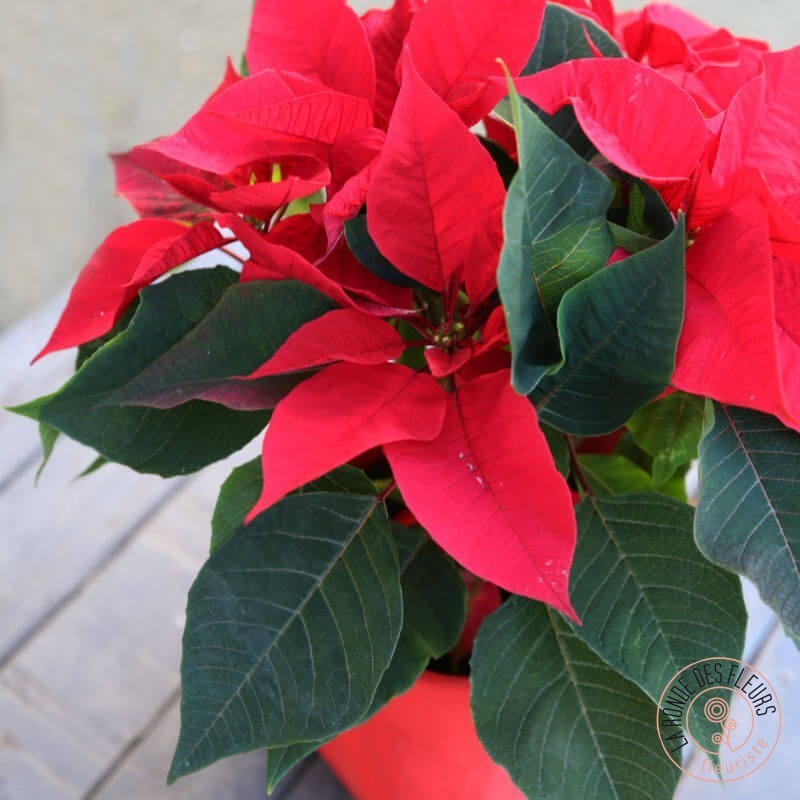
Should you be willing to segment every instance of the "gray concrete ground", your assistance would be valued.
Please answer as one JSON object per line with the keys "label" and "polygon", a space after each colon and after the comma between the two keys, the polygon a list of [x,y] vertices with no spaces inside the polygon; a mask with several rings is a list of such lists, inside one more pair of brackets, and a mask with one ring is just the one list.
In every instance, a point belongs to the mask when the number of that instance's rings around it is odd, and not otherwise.
{"label": "gray concrete ground", "polygon": [[[0,27],[0,233],[6,256],[0,264],[0,327],[42,303],[59,287],[72,278],[107,230],[131,218],[127,205],[112,196],[112,173],[105,154],[174,130],[212,88],[222,73],[226,53],[238,57],[245,36],[250,0],[73,0],[47,3],[40,0],[3,0]],[[800,2],[796,0],[682,0],[687,8],[745,35],[770,39],[778,47],[800,41]],[[353,5],[361,10],[382,1],[357,0]],[[617,7],[636,7],[641,3],[621,0]]]}

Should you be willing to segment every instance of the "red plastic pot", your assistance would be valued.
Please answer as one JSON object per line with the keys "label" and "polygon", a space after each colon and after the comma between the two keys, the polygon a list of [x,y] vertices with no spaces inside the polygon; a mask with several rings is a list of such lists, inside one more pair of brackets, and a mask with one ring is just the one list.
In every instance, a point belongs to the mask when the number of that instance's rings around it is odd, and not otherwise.
{"label": "red plastic pot", "polygon": [[477,736],[469,709],[469,683],[468,678],[425,672],[411,690],[393,700],[383,709],[365,723],[339,736],[319,750],[322,757],[356,800],[507,800],[525,800],[506,772],[489,758]]}

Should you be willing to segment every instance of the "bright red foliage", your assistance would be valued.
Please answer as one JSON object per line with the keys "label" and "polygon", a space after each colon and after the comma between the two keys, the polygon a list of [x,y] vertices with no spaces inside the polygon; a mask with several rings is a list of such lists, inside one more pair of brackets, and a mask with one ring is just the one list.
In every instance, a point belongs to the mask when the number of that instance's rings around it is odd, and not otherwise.
{"label": "bright red foliage", "polygon": [[571,104],[584,132],[607,159],[630,174],[660,185],[689,178],[695,169],[706,144],[707,131],[696,104],[688,94],[654,70],[625,59],[581,59],[567,62],[545,71],[518,79],[515,84],[520,94],[551,114],[567,104]]}
{"label": "bright red foliage", "polygon": [[727,108],[733,96],[748,80],[761,72],[763,63],[759,55],[768,48],[763,43],[735,37],[725,29],[717,29],[679,8],[668,4],[651,4],[638,13],[620,21],[619,32],[621,41],[630,57],[653,67],[680,86],[694,98],[705,115],[712,116]]}
{"label": "bright red foliage", "polygon": [[422,4],[421,0],[396,0],[389,10],[373,9],[365,13],[362,19],[374,57],[376,81],[376,93],[374,107],[376,124],[385,129],[388,125],[399,89],[399,83],[396,76],[397,65],[401,55],[404,42],[415,14]]}
{"label": "bright red foliage", "polygon": [[222,236],[203,227],[202,234],[179,223],[161,219],[147,218],[122,226],[111,233],[95,252],[81,272],[71,292],[68,303],[46,345],[37,355],[36,360],[51,352],[79,345],[102,336],[111,330],[128,305],[137,295],[140,289],[176,265],[221,244]]}
{"label": "bright red foliage", "polygon": [[[367,196],[369,230],[380,251],[405,274],[438,291],[447,291],[452,278],[462,271],[477,233],[491,216],[499,215],[505,195],[502,182],[492,159],[455,113],[449,109],[423,81],[407,56],[403,71],[403,83],[382,154],[375,169]],[[497,247],[494,260],[495,265],[502,242],[495,240]],[[471,176],[465,183],[463,175]]]}
{"label": "bright red foliage", "polygon": [[[471,572],[509,591],[546,601],[575,619],[566,589],[576,534],[570,487],[556,469],[531,403],[511,390],[506,322],[495,292],[506,192],[495,161],[469,127],[484,119],[487,133],[514,159],[517,151],[513,128],[489,114],[507,90],[501,58],[521,94],[549,114],[569,104],[586,135],[611,165],[656,187],[673,211],[688,218],[686,313],[673,384],[687,391],[768,412],[800,431],[800,66],[800,49],[769,54],[761,43],[735,37],[669,5],[650,5],[640,13],[614,15],[610,0],[561,0],[616,35],[628,57],[573,60],[534,75],[518,78],[537,41],[546,3],[542,0],[399,0],[359,17],[341,0],[257,0],[245,56],[249,74],[243,78],[229,65],[219,86],[179,131],[114,157],[118,193],[144,218],[116,230],[102,243],[81,273],[44,353],[90,341],[108,332],[142,287],[193,257],[236,241],[248,251],[240,280],[300,280],[330,297],[339,307],[297,330],[251,378],[303,371],[310,375],[277,404],[263,444],[264,487],[251,518],[296,488],[371,449],[382,446],[408,509],[442,547]],[[371,271],[355,258],[343,236],[345,224],[363,212],[375,247],[406,280]]]}
{"label": "bright red foliage", "polygon": [[[509,591],[543,600],[576,620],[567,592],[567,576],[575,544],[576,530],[570,492],[565,480],[556,470],[531,402],[512,391],[508,372],[500,371],[457,386],[456,391],[447,395],[447,410],[441,432],[432,442],[403,441],[383,446],[401,492],[412,513],[446,551],[473,573]],[[434,487],[446,487],[446,491],[436,491]]]}
{"label": "bright red foliage", "polygon": [[402,339],[395,328],[378,318],[351,309],[337,309],[307,323],[289,337],[270,359],[248,377],[253,378],[311,369],[341,360],[357,364],[381,364],[401,356],[403,348]]}
{"label": "bright red foliage", "polygon": [[346,4],[345,0],[305,0],[301,3],[282,0],[257,0],[254,7],[245,55],[251,75],[269,68],[296,73],[345,94],[364,98],[371,106],[375,93],[375,66],[365,29],[358,17]]}
{"label": "bright red foliage", "polygon": [[517,75],[525,65],[536,44],[545,8],[545,0],[470,0],[469,4],[458,0],[429,0],[418,12],[411,26],[407,40],[407,48],[418,71],[425,83],[470,125],[478,121],[490,111],[505,92],[490,80],[494,77],[502,77],[503,71],[498,59],[502,60],[512,75]]}
{"label": "bright red foliage", "polygon": [[776,341],[774,299],[772,293],[772,261],[766,215],[756,200],[744,199],[712,225],[687,252],[687,296],[686,321],[679,347],[678,367],[673,377],[674,384],[679,388],[714,397],[724,402],[757,408],[786,417],[772,400],[782,394]]}
{"label": "bright red foliage", "polygon": [[261,496],[249,515],[249,520],[293,490],[378,445],[410,439],[430,440],[436,437],[441,428],[446,406],[446,394],[432,377],[398,364],[365,365],[342,363],[329,366],[295,388],[277,407],[267,430],[262,451],[264,482]]}

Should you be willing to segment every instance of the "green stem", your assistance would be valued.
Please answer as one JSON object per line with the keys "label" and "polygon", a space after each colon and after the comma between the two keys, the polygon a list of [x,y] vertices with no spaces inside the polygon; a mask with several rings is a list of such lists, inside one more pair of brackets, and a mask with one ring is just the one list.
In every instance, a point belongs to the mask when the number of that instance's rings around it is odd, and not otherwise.
{"label": "green stem", "polygon": [[593,496],[593,493],[580,465],[576,449],[571,436],[565,434],[565,439],[569,450],[571,466],[572,471],[575,476],[577,481],[584,493]]}

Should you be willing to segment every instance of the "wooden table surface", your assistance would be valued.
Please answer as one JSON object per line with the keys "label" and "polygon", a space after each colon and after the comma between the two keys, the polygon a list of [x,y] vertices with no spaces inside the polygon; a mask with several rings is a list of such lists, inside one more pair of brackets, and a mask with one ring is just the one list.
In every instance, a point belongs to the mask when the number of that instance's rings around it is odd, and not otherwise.
{"label": "wooden table surface", "polygon": [[[33,485],[41,454],[35,424],[8,413],[0,413],[0,516],[3,521],[0,554],[0,800],[254,800],[266,797],[264,753],[251,753],[226,760],[166,788],[165,777],[178,730],[180,640],[187,591],[207,553],[210,517],[220,483],[234,466],[253,456],[251,450],[188,478],[165,480],[109,464],[77,482],[74,478],[94,460],[91,451],[66,440],[60,441],[37,486]],[[784,732],[777,751],[756,778],[724,787],[725,800],[778,796],[797,773],[795,753],[800,745],[800,699],[797,692],[800,657],[774,617],[747,587],[751,617],[746,654],[778,687],[784,712]],[[51,391],[71,372],[73,353],[51,356],[31,369],[26,363],[45,339],[62,300],[58,299],[0,335],[0,402],[11,405]],[[347,800],[347,795],[320,760],[313,757],[297,767],[273,796],[286,800]],[[719,787],[686,780],[677,795],[683,800],[714,797]]]}

